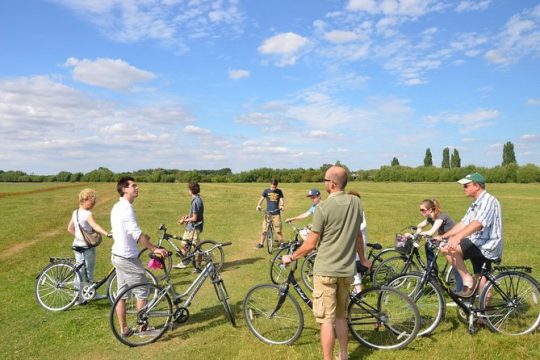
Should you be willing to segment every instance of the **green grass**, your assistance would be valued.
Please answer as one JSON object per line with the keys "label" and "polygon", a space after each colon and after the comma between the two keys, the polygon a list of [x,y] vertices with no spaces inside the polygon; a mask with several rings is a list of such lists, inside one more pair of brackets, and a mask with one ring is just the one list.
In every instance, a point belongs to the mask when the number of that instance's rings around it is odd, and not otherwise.
{"label": "green grass", "polygon": [[[77,205],[77,193],[88,185],[98,191],[98,202],[94,211],[97,221],[108,229],[110,209],[117,199],[115,184],[78,184],[70,188],[57,188],[51,191],[20,194],[0,198],[0,280],[3,285],[0,295],[0,351],[7,359],[74,359],[139,359],[152,357],[198,359],[242,359],[265,358],[288,359],[321,359],[317,327],[308,308],[302,304],[307,324],[300,339],[292,346],[267,346],[252,336],[241,316],[241,301],[252,285],[269,281],[269,254],[253,248],[259,236],[262,216],[254,210],[264,184],[201,184],[202,196],[205,202],[205,228],[202,238],[233,242],[232,246],[225,248],[225,266],[223,275],[237,319],[238,327],[234,329],[227,322],[210,283],[205,284],[189,309],[191,316],[187,323],[169,332],[155,344],[131,349],[119,343],[113,336],[108,324],[109,306],[105,299],[60,313],[48,312],[39,307],[34,296],[35,275],[47,264],[49,256],[71,256],[71,238],[66,229],[72,211]],[[367,349],[351,339],[349,347],[351,358],[384,359],[423,359],[427,357],[439,359],[509,359],[540,358],[540,342],[538,334],[520,337],[499,336],[483,329],[475,336],[469,335],[465,326],[456,320],[454,308],[448,308],[445,320],[432,336],[415,340],[407,349],[395,352],[383,352]],[[392,245],[395,233],[407,226],[421,221],[417,206],[422,199],[435,197],[456,221],[463,215],[470,202],[458,184],[422,183],[350,183],[348,189],[361,192],[367,216],[369,241]],[[537,279],[540,266],[540,222],[536,219],[540,211],[540,185],[494,184],[487,189],[500,199],[503,210],[504,234],[504,263],[530,265]],[[141,227],[156,240],[159,223],[166,223],[172,232],[180,233],[184,230],[176,224],[176,219],[188,211],[190,198],[185,184],[141,184],[140,195],[135,204]],[[282,184],[286,202],[286,216],[292,216],[305,211],[310,204],[304,193],[314,184]],[[110,265],[110,241],[106,239],[98,249],[96,276],[105,275]],[[175,271],[175,284],[183,290],[194,277],[189,271]],[[37,190],[33,184],[17,186],[16,193]],[[289,237],[291,232],[284,223],[285,236]],[[39,189],[55,188],[57,184],[49,184]],[[0,186],[0,192],[6,192],[5,186]]]}

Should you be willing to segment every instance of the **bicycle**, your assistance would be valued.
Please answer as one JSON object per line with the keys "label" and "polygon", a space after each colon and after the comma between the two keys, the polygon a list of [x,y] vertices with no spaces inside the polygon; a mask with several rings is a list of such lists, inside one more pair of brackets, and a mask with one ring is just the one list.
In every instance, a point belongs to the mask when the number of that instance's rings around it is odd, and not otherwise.
{"label": "bicycle", "polygon": [[[383,249],[382,245],[378,243],[366,243],[366,246],[370,249],[368,255],[367,259],[372,262],[372,268],[363,273],[362,278],[368,280],[374,285],[381,284],[374,279],[374,269],[386,259],[401,253],[396,248],[392,247]],[[303,282],[310,291],[313,291],[313,268],[317,252],[315,251],[306,257],[301,267],[301,278]]]}
{"label": "bicycle", "polygon": [[[407,238],[397,234],[397,241],[401,246],[395,246],[397,253],[393,256],[386,259],[374,267],[372,279],[375,284],[383,284],[397,275],[413,271],[418,271],[425,270],[427,265],[421,257],[419,249],[421,240],[425,236],[418,234],[411,235]],[[453,267],[446,262],[440,271],[444,275],[445,281],[451,285],[455,285]],[[408,228],[416,231],[416,226],[412,226]],[[438,270],[438,265],[433,267]]]}
{"label": "bicycle", "polygon": [[[206,240],[202,241],[195,246],[192,239],[184,239],[181,237],[167,233],[167,228],[165,224],[160,224],[158,231],[162,231],[160,237],[157,243],[157,247],[163,247],[181,259],[179,261],[185,265],[192,264],[198,272],[206,266],[202,258],[194,256],[196,254],[214,247],[218,242],[211,240]],[[164,280],[167,276],[166,274],[171,272],[172,268],[172,255],[164,260],[163,268],[153,269],[155,275],[158,280]],[[219,271],[222,267],[224,263],[224,251],[220,246],[217,250],[217,255],[212,254],[214,266]],[[149,252],[147,248],[141,250],[138,256],[140,258]],[[183,248],[181,243],[179,246],[174,243],[173,239],[182,241],[186,244]]]}
{"label": "bicycle", "polygon": [[[351,300],[348,307],[348,326],[355,338],[361,343],[371,348],[384,349],[398,349],[407,345],[416,337],[420,324],[420,317],[417,307],[407,296],[389,287],[374,287],[363,291],[357,294],[351,294]],[[249,329],[253,335],[263,342],[272,345],[286,345],[294,343],[301,335],[304,325],[303,314],[299,304],[289,292],[290,285],[292,285],[299,297],[311,309],[313,305],[311,300],[301,288],[294,275],[297,265],[297,259],[291,265],[287,280],[282,285],[268,284],[259,284],[250,289],[243,300],[243,315]]]}
{"label": "bicycle", "polygon": [[288,273],[285,266],[281,262],[283,255],[291,255],[294,249],[300,246],[303,240],[300,237],[299,233],[301,229],[294,226],[291,222],[286,222],[293,228],[294,236],[292,240],[286,243],[282,243],[281,247],[274,257],[271,262],[270,271],[270,278],[273,284],[281,284],[286,277]]}
{"label": "bicycle", "polygon": [[274,246],[274,241],[276,241],[274,238],[274,227],[272,219],[272,215],[273,216],[280,211],[280,209],[276,209],[271,211],[266,210],[264,213],[264,216],[266,224],[265,236],[264,241],[266,241],[267,246],[267,250],[269,254],[272,254]]}
{"label": "bicycle", "polygon": [[[495,332],[511,335],[520,335],[530,333],[536,330],[540,323],[540,287],[537,281],[529,274],[532,268],[525,266],[495,266],[496,275],[487,270],[486,262],[483,264],[480,277],[485,277],[487,281],[483,289],[479,289],[480,280],[476,282],[472,297],[462,298],[452,291],[449,284],[445,282],[441,272],[432,271],[439,252],[439,245],[446,243],[446,239],[440,240],[430,239],[429,245],[434,251],[435,256],[427,265],[426,269],[422,272],[413,272],[399,275],[389,281],[388,285],[399,289],[407,294],[417,303],[422,319],[421,329],[418,335],[426,335],[432,333],[445,316],[446,307],[443,291],[457,304],[458,318],[463,322],[467,323],[469,333],[474,335],[478,330],[477,322],[480,318],[489,329]],[[479,292],[478,305],[475,305],[476,299]],[[500,258],[494,261],[494,264],[500,263]]]}
{"label": "bicycle", "polygon": [[[77,252],[83,254],[83,262],[77,262],[72,258],[50,257],[50,263],[36,276],[35,294],[39,305],[50,311],[61,311],[66,310],[73,306],[77,301],[87,302],[93,299],[96,295],[96,291],[104,284],[106,284],[106,292],[108,300],[112,304],[116,296],[116,271],[113,266],[109,271],[101,280],[91,283],[84,282],[82,274],[86,274],[86,269],[84,259],[84,252],[87,248],[75,246],[71,248]],[[154,275],[147,269],[145,269],[147,278],[154,284],[159,283]]]}
{"label": "bicycle", "polygon": [[[214,263],[211,252],[233,243],[216,243],[212,248],[205,250],[197,250],[195,254],[202,256],[206,264],[203,270],[182,294],[177,293],[171,281],[170,273],[166,271],[165,286],[161,286],[154,284],[136,284],[124,290],[114,302],[109,315],[110,324],[113,334],[120,342],[131,347],[145,345],[156,341],[169,329],[174,328],[174,323],[179,324],[186,322],[189,317],[188,308],[207,278],[211,279],[219,301],[223,304],[228,321],[234,326],[236,326],[235,318],[229,303],[225,285]],[[116,314],[118,306],[122,306],[119,299],[125,299],[126,318],[128,326],[134,332],[129,336],[123,336]],[[148,294],[147,303],[137,310],[137,294]],[[149,254],[150,258],[158,260],[164,265],[163,259],[155,254]]]}

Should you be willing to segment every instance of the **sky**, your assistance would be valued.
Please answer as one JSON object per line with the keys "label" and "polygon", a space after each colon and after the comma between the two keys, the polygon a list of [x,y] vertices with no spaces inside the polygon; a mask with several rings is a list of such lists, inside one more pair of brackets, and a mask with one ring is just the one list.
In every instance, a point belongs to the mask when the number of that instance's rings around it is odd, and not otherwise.
{"label": "sky", "polygon": [[115,172],[155,168],[191,170],[231,168],[234,173],[261,167],[282,168],[314,168],[339,161],[353,170],[376,169],[397,157],[402,166],[422,166],[427,147],[432,151],[434,165],[441,166],[443,148],[458,149],[463,166],[471,164],[490,167],[501,164],[503,144],[513,142],[518,164],[540,164],[540,1],[525,0],[293,0],[0,0],[0,170],[20,170],[33,174],[55,174],[61,171],[87,172],[104,166]]}

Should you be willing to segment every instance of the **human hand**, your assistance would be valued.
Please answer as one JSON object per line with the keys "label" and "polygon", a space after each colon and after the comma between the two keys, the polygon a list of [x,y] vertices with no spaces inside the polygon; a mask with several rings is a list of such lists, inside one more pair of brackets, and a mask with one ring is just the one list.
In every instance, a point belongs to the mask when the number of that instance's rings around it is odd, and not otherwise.
{"label": "human hand", "polygon": [[110,238],[113,238],[113,234],[111,230],[110,232],[108,232],[106,236]]}
{"label": "human hand", "polygon": [[158,248],[156,247],[153,252],[155,254],[157,254],[164,258],[166,258],[168,255],[168,251],[166,249],[162,248]]}
{"label": "human hand", "polygon": [[262,209],[260,205],[259,204],[256,208],[256,211],[261,211],[261,209]]}
{"label": "human hand", "polygon": [[288,218],[284,220],[286,221],[284,222],[288,223],[292,222],[291,218]]}
{"label": "human hand", "polygon": [[282,264],[286,266],[292,262],[293,261],[291,256],[289,255],[286,255],[282,256]]}
{"label": "human hand", "polygon": [[361,265],[367,268],[367,269],[371,269],[372,263],[372,262],[364,258],[365,259],[360,259],[360,261]]}
{"label": "human hand", "polygon": [[447,248],[449,252],[455,252],[460,243],[461,238],[454,236],[450,237],[449,236],[448,241],[446,247]]}

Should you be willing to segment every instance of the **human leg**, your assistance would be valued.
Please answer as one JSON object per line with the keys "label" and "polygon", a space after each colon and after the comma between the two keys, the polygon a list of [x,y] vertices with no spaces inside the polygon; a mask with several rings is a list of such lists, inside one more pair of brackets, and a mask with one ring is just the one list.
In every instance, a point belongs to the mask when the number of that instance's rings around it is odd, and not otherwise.
{"label": "human leg", "polygon": [[84,254],[85,262],[87,282],[92,283],[93,283],[93,276],[95,267],[96,255],[96,248],[94,247],[92,248],[87,249],[89,250],[85,250]]}
{"label": "human leg", "polygon": [[320,328],[321,346],[323,354],[323,358],[326,360],[332,360],[333,352],[335,341],[335,325],[337,278],[333,277],[319,276],[314,276],[313,305],[313,312],[317,322],[320,324]]}

